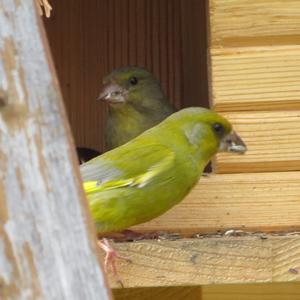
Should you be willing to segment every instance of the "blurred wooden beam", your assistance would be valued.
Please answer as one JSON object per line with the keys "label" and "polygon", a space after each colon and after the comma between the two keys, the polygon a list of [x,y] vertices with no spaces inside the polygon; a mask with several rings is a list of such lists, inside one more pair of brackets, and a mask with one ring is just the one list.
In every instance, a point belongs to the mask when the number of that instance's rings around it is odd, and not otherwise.
{"label": "blurred wooden beam", "polygon": [[109,299],[109,292],[99,264],[94,231],[89,218],[78,172],[77,161],[74,155],[74,147],[67,122],[62,100],[53,68],[42,25],[36,12],[35,1],[18,1],[9,0],[0,2],[0,175],[0,299]]}

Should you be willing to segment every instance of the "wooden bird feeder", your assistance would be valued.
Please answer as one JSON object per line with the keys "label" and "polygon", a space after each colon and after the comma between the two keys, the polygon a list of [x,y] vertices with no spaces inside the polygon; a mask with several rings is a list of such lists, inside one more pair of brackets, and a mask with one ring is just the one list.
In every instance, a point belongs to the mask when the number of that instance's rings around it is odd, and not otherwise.
{"label": "wooden bird feeder", "polygon": [[[200,0],[79,0],[42,0],[48,16],[52,5],[51,17],[43,19],[75,144],[103,151],[103,126],[106,114],[105,106],[95,100],[101,89],[102,77],[115,68],[130,65],[145,66],[161,81],[164,90],[177,108],[192,106],[209,106],[229,119],[249,148],[244,156],[221,154],[214,159],[212,174],[201,178],[200,182],[184,201],[159,218],[131,229],[142,232],[160,231],[166,233],[158,240],[147,240],[113,244],[120,254],[130,257],[133,263],[118,261],[119,272],[126,288],[120,288],[111,276],[108,281],[116,299],[201,299],[205,300],[300,299],[300,143],[300,1]],[[97,261],[91,226],[85,226],[85,202],[78,175],[73,148],[68,135],[68,127],[53,74],[47,67],[52,62],[46,54],[47,43],[42,43],[36,26],[38,18],[32,11],[34,2],[0,1],[0,56],[4,63],[0,64],[0,76],[3,69],[10,76],[0,83],[0,130],[2,136],[3,123],[15,142],[9,143],[9,150],[0,150],[1,177],[0,206],[4,209],[1,213],[0,269],[11,270],[11,274],[0,270],[0,299],[26,299],[13,297],[16,290],[23,292],[27,289],[33,296],[29,299],[39,299],[46,286],[46,281],[36,279],[42,274],[41,264],[56,262],[58,267],[51,272],[66,272],[68,281],[76,280],[69,274],[79,271],[82,276],[76,279],[85,298],[80,298],[70,284],[65,286],[71,298],[65,297],[61,281],[51,281],[63,297],[54,299],[95,299],[91,289],[98,293],[100,299],[107,299],[108,295]],[[29,107],[16,110],[26,119],[30,117],[42,123],[11,123],[11,114],[5,99],[14,99],[15,98]],[[41,174],[44,186],[39,210],[34,210],[37,183],[22,180],[30,170]],[[15,52],[23,63],[31,55],[35,65],[24,63],[17,73],[27,75],[25,83],[11,71],[16,69]],[[22,226],[19,211],[31,221],[19,231],[12,226]],[[13,160],[15,164],[4,178],[4,162]],[[30,90],[27,102],[21,101],[27,92],[19,93],[24,83]],[[55,231],[58,235],[58,246],[48,246]],[[18,207],[15,200],[18,195],[29,202]],[[90,271],[97,275],[89,277],[89,284],[80,281]],[[31,237],[42,229],[46,231],[40,239]],[[9,278],[17,278],[21,284],[16,289]],[[25,257],[28,267],[20,266],[19,256]],[[63,249],[73,248],[72,255],[67,258]],[[19,31],[11,29],[12,19],[18,24]],[[64,225],[63,219],[67,221],[65,234],[58,234]],[[25,237],[12,239],[13,232],[20,233]],[[41,227],[40,217],[51,223]],[[27,135],[17,133],[28,125]],[[78,267],[74,267],[81,256],[86,257]],[[22,29],[21,23],[32,29],[31,33]],[[31,275],[25,280],[22,274],[27,270]],[[1,148],[6,148],[5,139],[0,140]],[[39,254],[38,245],[45,257],[43,261]],[[19,185],[20,194],[11,191]],[[32,110],[39,103],[41,112]],[[31,143],[35,143],[34,151],[29,151]],[[68,268],[63,260],[68,258],[70,263]],[[8,178],[14,181],[14,186],[9,184]],[[91,240],[87,246],[81,241]],[[8,18],[1,12],[3,6]],[[43,169],[34,168],[34,162]],[[72,205],[79,206],[70,212]],[[34,46],[26,48],[26,42]]]}

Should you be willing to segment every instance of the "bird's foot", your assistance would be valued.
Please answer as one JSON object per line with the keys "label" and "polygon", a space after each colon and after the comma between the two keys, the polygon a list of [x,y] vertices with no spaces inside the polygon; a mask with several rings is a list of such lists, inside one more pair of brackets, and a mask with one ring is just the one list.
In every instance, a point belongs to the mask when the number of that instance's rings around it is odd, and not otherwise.
{"label": "bird's foot", "polygon": [[127,257],[119,255],[116,251],[109,243],[107,239],[103,238],[102,240],[98,241],[98,245],[106,254],[104,264],[104,269],[107,274],[110,265],[111,268],[113,273],[117,281],[123,288],[124,286],[123,282],[117,271],[116,263],[116,259],[123,259],[129,262],[133,262]]}

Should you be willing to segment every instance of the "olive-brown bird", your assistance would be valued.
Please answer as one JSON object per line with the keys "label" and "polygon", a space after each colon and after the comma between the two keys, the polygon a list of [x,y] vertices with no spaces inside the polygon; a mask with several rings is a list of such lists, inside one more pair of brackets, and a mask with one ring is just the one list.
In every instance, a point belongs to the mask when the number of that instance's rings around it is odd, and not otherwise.
{"label": "olive-brown bird", "polygon": [[138,67],[122,67],[114,70],[103,79],[104,88],[98,99],[103,100],[109,104],[108,116],[105,133],[105,140],[106,150],[110,150],[126,143],[148,129],[158,124],[175,111],[175,109],[167,99],[161,88],[159,83],[150,72],[145,69]]}

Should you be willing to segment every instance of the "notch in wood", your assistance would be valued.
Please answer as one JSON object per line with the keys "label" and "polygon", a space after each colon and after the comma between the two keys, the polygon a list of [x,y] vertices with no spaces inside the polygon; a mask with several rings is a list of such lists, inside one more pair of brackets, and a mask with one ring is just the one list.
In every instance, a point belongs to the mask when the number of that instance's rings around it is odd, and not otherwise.
{"label": "notch in wood", "polygon": [[0,88],[0,109],[6,106],[7,106],[8,102],[8,93],[4,90]]}

